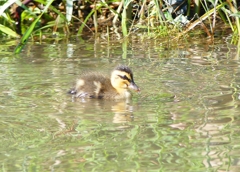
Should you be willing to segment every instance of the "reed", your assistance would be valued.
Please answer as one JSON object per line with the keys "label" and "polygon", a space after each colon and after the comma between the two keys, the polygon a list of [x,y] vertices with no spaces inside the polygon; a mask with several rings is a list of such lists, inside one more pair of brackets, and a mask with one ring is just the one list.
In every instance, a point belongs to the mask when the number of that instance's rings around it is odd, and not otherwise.
{"label": "reed", "polygon": [[123,7],[122,15],[122,19],[121,23],[123,36],[126,37],[128,34],[128,29],[130,24],[132,9],[131,11],[132,7],[131,9],[132,1],[130,0],[124,0],[123,3],[124,4]]}

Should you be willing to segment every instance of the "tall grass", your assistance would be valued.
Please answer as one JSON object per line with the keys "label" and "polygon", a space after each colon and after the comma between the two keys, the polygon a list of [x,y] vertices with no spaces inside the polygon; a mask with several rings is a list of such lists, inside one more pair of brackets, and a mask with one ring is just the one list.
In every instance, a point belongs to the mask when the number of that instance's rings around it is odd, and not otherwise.
{"label": "tall grass", "polygon": [[[168,1],[156,0],[144,0],[137,2],[130,0],[122,0],[117,7],[111,4],[119,2],[100,0],[96,0],[93,2],[87,1],[87,3],[81,0],[82,4],[77,4],[71,0],[62,1],[65,2],[65,10],[61,10],[51,5],[54,0],[36,0],[34,1],[44,6],[43,10],[37,14],[24,4],[21,4],[20,1],[14,0],[6,0],[0,2],[0,36],[7,36],[17,38],[21,37],[20,43],[14,53],[19,53],[31,35],[34,35],[41,31],[41,35],[52,30],[53,35],[59,28],[63,28],[65,34],[69,34],[71,24],[78,23],[78,30],[77,35],[82,35],[85,29],[90,30],[92,24],[94,28],[95,34],[104,29],[99,29],[103,24],[98,20],[107,14],[108,20],[111,24],[104,28],[109,35],[110,33],[108,28],[114,27],[117,34],[121,33],[120,37],[126,37],[136,32],[143,32],[147,31],[149,36],[152,35],[156,35],[154,37],[161,35],[167,36],[174,33],[174,29],[179,28],[181,21],[176,20],[179,15],[174,13],[179,9],[183,9],[181,5],[171,10],[173,4],[169,4]],[[186,0],[186,10],[184,15],[195,20],[190,20],[189,24],[178,29],[176,38],[179,38],[193,29],[198,25],[204,26],[204,29],[208,36],[213,36],[216,29],[216,18],[220,18],[224,22],[229,25],[234,35],[240,36],[240,24],[239,19],[240,17],[236,0],[229,0],[223,1],[219,0],[215,1],[209,0],[196,0],[194,5],[192,0]],[[31,24],[24,23],[27,19],[27,15],[21,15],[22,18],[20,22],[23,28],[24,26],[28,30],[22,30],[23,33],[18,33],[16,28],[14,19],[10,12],[9,7],[18,1],[18,5],[23,7],[24,13],[32,15],[34,19]],[[43,26],[41,21],[46,20],[46,16],[48,20]],[[49,13],[54,13],[56,17],[50,17]],[[173,14],[177,16],[174,20]],[[74,31],[70,34],[76,34]],[[80,15],[76,15],[76,11]],[[205,22],[206,19],[209,22]],[[75,8],[77,5],[78,9]]]}

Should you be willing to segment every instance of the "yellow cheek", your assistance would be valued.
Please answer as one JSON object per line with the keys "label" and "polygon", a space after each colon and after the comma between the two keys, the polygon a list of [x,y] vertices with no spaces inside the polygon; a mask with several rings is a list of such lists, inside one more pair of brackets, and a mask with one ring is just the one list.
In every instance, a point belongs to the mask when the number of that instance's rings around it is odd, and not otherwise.
{"label": "yellow cheek", "polygon": [[122,88],[127,88],[129,84],[128,82],[124,82],[120,85],[122,85]]}

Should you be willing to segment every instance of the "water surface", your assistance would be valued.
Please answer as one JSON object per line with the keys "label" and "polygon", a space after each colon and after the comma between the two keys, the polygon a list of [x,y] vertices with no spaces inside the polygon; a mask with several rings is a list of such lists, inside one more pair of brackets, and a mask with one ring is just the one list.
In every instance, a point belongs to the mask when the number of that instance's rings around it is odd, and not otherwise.
{"label": "water surface", "polygon": [[[101,43],[88,40],[72,40],[49,44],[45,43],[39,44],[29,43],[20,55],[12,55],[15,42],[2,41],[0,57],[0,123],[0,135],[2,142],[0,148],[1,170],[6,171],[194,171],[238,171],[240,167],[239,157],[240,143],[239,127],[240,121],[239,114],[239,86],[240,82],[239,61],[236,47],[227,43],[227,39],[216,40],[215,45],[207,45],[206,42],[192,38],[189,42],[169,44],[151,40],[123,42]],[[135,82],[141,89],[141,94],[133,93],[133,100],[129,103],[122,101],[90,100],[73,99],[67,92],[75,80],[81,73],[89,71],[96,71],[108,74],[117,64],[125,64],[130,66],[134,73]]]}

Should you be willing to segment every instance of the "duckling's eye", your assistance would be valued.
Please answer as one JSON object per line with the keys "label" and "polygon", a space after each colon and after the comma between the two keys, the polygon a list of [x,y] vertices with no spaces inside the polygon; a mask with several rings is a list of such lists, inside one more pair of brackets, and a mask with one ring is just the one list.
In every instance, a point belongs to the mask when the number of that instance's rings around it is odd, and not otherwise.
{"label": "duckling's eye", "polygon": [[121,79],[126,80],[130,82],[131,81],[125,74],[124,76],[118,75]]}

